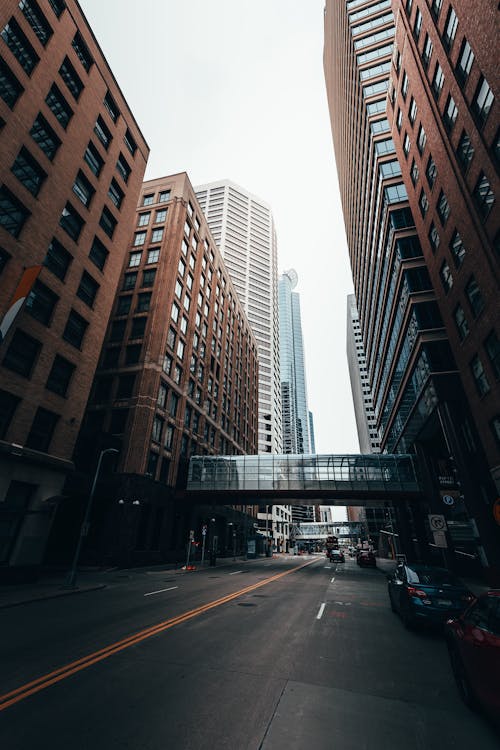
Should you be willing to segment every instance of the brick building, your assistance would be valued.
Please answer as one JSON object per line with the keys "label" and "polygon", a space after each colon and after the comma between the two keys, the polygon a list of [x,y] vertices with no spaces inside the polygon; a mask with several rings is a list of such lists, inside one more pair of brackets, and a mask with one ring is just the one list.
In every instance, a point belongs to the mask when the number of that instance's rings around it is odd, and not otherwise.
{"label": "brick building", "polygon": [[[97,511],[99,521],[89,547],[116,560],[140,560],[164,559],[185,544],[189,528],[196,529],[199,539],[203,513],[192,515],[190,509],[174,506],[175,488],[184,488],[189,457],[193,454],[255,454],[258,440],[258,364],[256,340],[187,175],[183,173],[144,182],[142,187],[135,220],[129,228],[127,253],[80,442],[79,459],[83,468],[98,447],[112,446],[118,449],[117,474],[103,492]],[[221,509],[219,535],[227,534]]]}
{"label": "brick building", "polygon": [[2,521],[0,567],[37,565],[43,558],[54,510],[68,473],[72,470],[73,449],[81,424],[111,308],[148,155],[148,147],[77,2],[73,0],[5,0],[0,7],[0,319],[0,510]]}

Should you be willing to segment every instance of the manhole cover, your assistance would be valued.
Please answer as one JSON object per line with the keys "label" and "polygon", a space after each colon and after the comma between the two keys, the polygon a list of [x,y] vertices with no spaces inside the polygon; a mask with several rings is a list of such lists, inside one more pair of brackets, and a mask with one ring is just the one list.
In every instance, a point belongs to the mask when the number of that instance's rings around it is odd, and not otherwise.
{"label": "manhole cover", "polygon": [[247,602],[240,602],[242,603],[238,603],[237,606],[246,607],[252,607],[257,606],[253,603]]}
{"label": "manhole cover", "polygon": [[220,576],[209,576],[210,579],[216,579],[220,578]]}
{"label": "manhole cover", "polygon": [[257,594],[252,595],[257,598],[267,598],[268,596],[269,595]]}

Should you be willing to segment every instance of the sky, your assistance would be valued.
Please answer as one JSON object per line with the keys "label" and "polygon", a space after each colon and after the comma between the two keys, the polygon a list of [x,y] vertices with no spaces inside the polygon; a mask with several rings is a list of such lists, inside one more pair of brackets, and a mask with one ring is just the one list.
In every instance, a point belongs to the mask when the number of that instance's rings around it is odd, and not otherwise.
{"label": "sky", "polygon": [[323,0],[116,0],[80,0],[81,6],[151,150],[145,179],[186,171],[194,186],[227,177],[270,204],[277,228],[279,272],[294,267],[300,277],[295,291],[300,294],[309,406],[314,414],[316,453],[355,453],[359,451],[346,356],[346,298],[353,290],[337,178],[323,72]]}

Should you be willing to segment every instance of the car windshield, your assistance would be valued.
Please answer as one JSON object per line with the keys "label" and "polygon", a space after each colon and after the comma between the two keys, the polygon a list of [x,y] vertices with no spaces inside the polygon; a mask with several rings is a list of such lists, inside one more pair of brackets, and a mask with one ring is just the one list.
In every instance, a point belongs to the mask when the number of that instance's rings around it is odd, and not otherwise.
{"label": "car windshield", "polygon": [[420,583],[421,585],[438,586],[460,586],[461,582],[454,576],[445,570],[437,569],[413,568],[415,569],[407,568],[407,575],[409,583]]}

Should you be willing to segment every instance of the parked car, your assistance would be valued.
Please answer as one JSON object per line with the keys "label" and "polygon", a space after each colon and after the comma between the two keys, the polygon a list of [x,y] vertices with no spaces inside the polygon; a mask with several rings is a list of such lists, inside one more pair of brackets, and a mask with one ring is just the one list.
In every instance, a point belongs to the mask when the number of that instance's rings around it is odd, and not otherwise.
{"label": "parked car", "polygon": [[332,549],[334,550],[329,550],[328,554],[329,558],[332,562],[340,563],[344,563],[345,561],[345,557],[344,553],[340,550]]}
{"label": "parked car", "polygon": [[474,599],[472,592],[455,576],[446,569],[425,565],[400,563],[393,574],[388,577],[388,591],[391,609],[399,614],[405,626],[409,628],[419,624],[428,624],[443,625],[449,618],[458,616],[469,606]]}
{"label": "parked car", "polygon": [[373,552],[369,550],[360,550],[357,554],[356,559],[358,566],[363,567],[376,567],[376,560],[375,556]]}
{"label": "parked car", "polygon": [[459,693],[466,704],[471,708],[482,707],[500,724],[500,692],[499,687],[500,665],[500,589],[489,591],[479,596],[467,610],[457,617],[447,621],[445,632],[451,665]]}

